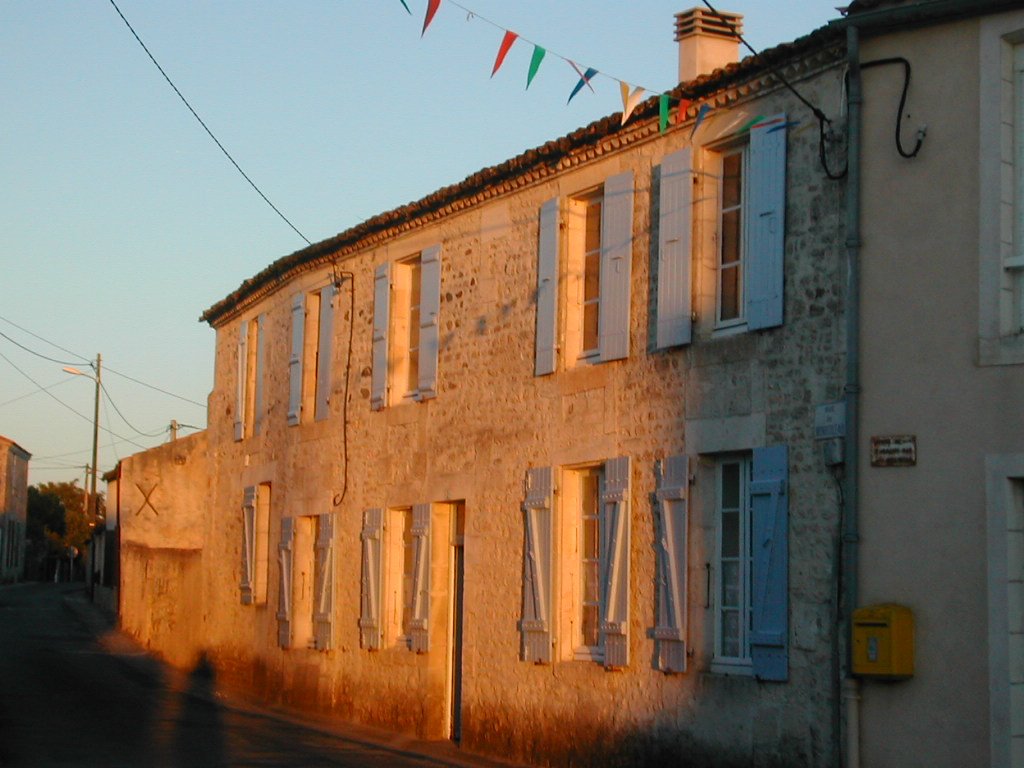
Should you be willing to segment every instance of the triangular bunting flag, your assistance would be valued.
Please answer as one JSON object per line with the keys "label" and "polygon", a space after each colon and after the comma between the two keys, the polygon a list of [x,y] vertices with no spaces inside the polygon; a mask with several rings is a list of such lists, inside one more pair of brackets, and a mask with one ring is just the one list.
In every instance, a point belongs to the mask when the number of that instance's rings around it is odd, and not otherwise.
{"label": "triangular bunting flag", "polygon": [[659,95],[659,133],[666,133],[669,124],[670,108],[670,98],[667,92]]}
{"label": "triangular bunting flag", "polygon": [[491,77],[493,77],[502,65],[507,54],[518,36],[516,32],[506,31],[498,51],[492,70]]}
{"label": "triangular bunting flag", "polygon": [[[786,121],[788,122],[783,122],[770,128],[766,133],[773,133],[782,130],[795,127],[800,125],[800,121]],[[770,125],[771,123],[765,124]]]}
{"label": "triangular bunting flag", "polygon": [[424,35],[428,27],[432,21],[441,3],[441,0],[428,0],[428,5],[423,26],[421,33],[421,37]]}
{"label": "triangular bunting flag", "polygon": [[593,91],[593,87],[589,84],[592,77],[597,74],[597,70],[593,68],[588,68],[585,72],[581,72],[578,66],[573,61],[568,62],[580,76],[580,81],[576,84],[567,101],[567,105],[575,97],[585,84]]}
{"label": "triangular bunting flag", "polygon": [[764,115],[758,115],[750,120],[741,127],[737,133],[739,136],[747,132],[759,123],[764,120]]}
{"label": "triangular bunting flag", "polygon": [[407,13],[411,15],[411,11],[405,0],[400,0],[400,1],[407,12]]}
{"label": "triangular bunting flag", "polygon": [[526,88],[528,89],[537,72],[546,53],[547,50],[538,45],[534,45],[534,49],[529,68]]}
{"label": "triangular bunting flag", "polygon": [[697,130],[704,120],[707,115],[712,109],[709,105],[705,103],[700,106],[693,128],[690,135],[692,139]]}
{"label": "triangular bunting flag", "polygon": [[689,99],[681,98],[677,108],[675,124],[682,124],[686,118],[686,114],[693,102]]}
{"label": "triangular bunting flag", "polygon": [[641,87],[637,87],[630,91],[630,85],[624,81],[620,81],[620,87],[623,105],[621,125],[626,123],[640,101],[645,90]]}

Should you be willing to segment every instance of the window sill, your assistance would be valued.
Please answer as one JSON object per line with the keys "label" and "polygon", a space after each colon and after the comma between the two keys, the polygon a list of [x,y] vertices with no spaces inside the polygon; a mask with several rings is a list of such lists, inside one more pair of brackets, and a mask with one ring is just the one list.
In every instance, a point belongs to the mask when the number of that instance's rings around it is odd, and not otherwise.
{"label": "window sill", "polygon": [[753,677],[753,672],[751,660],[737,660],[735,661],[718,659],[713,660],[709,671],[713,674],[734,676]]}
{"label": "window sill", "polygon": [[739,320],[724,324],[717,324],[712,331],[712,338],[719,338],[733,336],[747,332],[748,325],[746,320]]}
{"label": "window sill", "polygon": [[572,660],[576,661],[591,662],[604,665],[604,654],[603,649],[599,648],[582,647],[574,649]]}
{"label": "window sill", "polygon": [[1020,333],[996,338],[979,338],[978,366],[1011,365],[1024,364],[1024,333]]}

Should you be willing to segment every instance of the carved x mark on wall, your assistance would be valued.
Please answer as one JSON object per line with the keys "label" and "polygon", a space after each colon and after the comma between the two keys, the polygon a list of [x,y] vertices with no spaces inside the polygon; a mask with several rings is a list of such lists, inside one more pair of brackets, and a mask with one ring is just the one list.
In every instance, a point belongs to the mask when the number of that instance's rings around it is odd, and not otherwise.
{"label": "carved x mark on wall", "polygon": [[148,492],[136,481],[135,485],[144,498],[142,504],[139,508],[137,515],[141,515],[147,506],[151,509],[154,515],[159,516],[159,513],[151,501],[151,496],[158,486],[156,482]]}

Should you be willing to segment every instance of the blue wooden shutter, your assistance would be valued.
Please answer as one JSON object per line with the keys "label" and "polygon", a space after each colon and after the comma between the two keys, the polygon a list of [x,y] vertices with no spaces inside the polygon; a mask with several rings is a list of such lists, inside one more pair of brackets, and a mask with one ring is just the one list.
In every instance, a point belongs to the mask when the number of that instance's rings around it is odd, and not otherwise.
{"label": "blue wooden shutter", "polygon": [[688,460],[686,456],[672,456],[663,461],[656,495],[658,516],[657,541],[657,623],[654,631],[656,668],[666,673],[686,671],[687,591],[687,524]]}
{"label": "blue wooden shutter", "polygon": [[551,507],[553,470],[549,467],[528,469],[526,496],[523,506],[524,520],[524,549],[522,595],[522,614],[519,626],[521,634],[521,660],[537,663],[551,663],[552,644],[552,512]]}
{"label": "blue wooden shutter", "polygon": [[304,328],[305,324],[305,299],[302,293],[293,295],[291,309],[291,351],[289,361],[289,394],[287,420],[288,425],[296,425],[300,423],[302,398]]}
{"label": "blue wooden shutter", "polygon": [[314,420],[325,420],[329,415],[329,407],[332,377],[334,298],[338,292],[333,284],[321,289],[320,294],[319,321],[319,330],[317,344],[316,379],[316,387],[314,405]]}
{"label": "blue wooden shutter", "polygon": [[315,544],[314,607],[314,645],[317,650],[330,650],[333,646],[334,584],[334,514],[326,513],[317,516],[317,532]]}
{"label": "blue wooden shutter", "polygon": [[780,326],[783,322],[784,242],[785,234],[786,139],[785,115],[781,114],[767,120],[765,127],[751,129],[750,140],[748,186],[746,276],[746,314],[750,330]]}
{"label": "blue wooden shutter", "polygon": [[750,487],[752,524],[753,574],[752,617],[750,648],[754,674],[761,680],[785,681],[788,677],[788,460],[786,445],[759,448],[753,451],[752,476]]}
{"label": "blue wooden shutter", "polygon": [[661,164],[659,208],[658,270],[656,290],[656,347],[660,349],[691,343],[691,312],[692,212],[693,183],[692,150],[687,147],[664,157]]}
{"label": "blue wooden shutter", "polygon": [[535,356],[535,375],[545,375],[555,371],[557,363],[557,342],[558,280],[560,237],[560,207],[558,198],[553,198],[543,203],[540,210],[537,276]]}
{"label": "blue wooden shutter", "polygon": [[436,397],[439,344],[439,322],[441,279],[441,245],[436,245],[421,251],[421,264],[420,311],[418,385],[417,399],[421,400]]}
{"label": "blue wooden shutter", "polygon": [[242,555],[240,589],[240,599],[242,605],[251,605],[254,601],[254,581],[256,550],[256,486],[249,486],[244,489],[242,512]]}
{"label": "blue wooden shutter", "polygon": [[414,565],[412,587],[413,596],[412,617],[410,623],[410,649],[417,653],[427,653],[429,646],[431,539],[430,535],[431,521],[431,504],[419,504],[413,506],[411,531],[414,550]]}
{"label": "blue wooden shutter", "polygon": [[360,590],[361,604],[359,625],[361,647],[371,650],[379,650],[382,645],[381,597],[383,585],[382,541],[383,521],[383,510],[379,508],[365,509],[361,534],[362,548],[362,566]]}
{"label": "blue wooden shutter", "polygon": [[372,345],[371,410],[380,410],[385,407],[387,400],[388,382],[389,374],[388,341],[390,314],[390,263],[385,263],[377,266],[374,279],[374,299]]}
{"label": "blue wooden shutter", "polygon": [[248,321],[242,321],[239,327],[237,347],[237,371],[236,408],[234,424],[234,440],[238,441],[243,439],[245,426],[245,421],[247,377],[247,353]]}
{"label": "blue wooden shutter", "polygon": [[292,575],[294,522],[292,518],[281,518],[281,532],[278,550],[279,580],[278,603],[278,610],[276,616],[278,624],[278,643],[281,648],[290,648],[292,644]]}
{"label": "blue wooden shutter", "polygon": [[261,433],[263,420],[263,375],[265,348],[265,314],[259,314],[257,321],[257,326],[255,364],[255,384],[253,418],[254,419],[253,434],[257,435]]}
{"label": "blue wooden shutter", "polygon": [[607,461],[604,466],[604,483],[601,492],[601,509],[602,547],[601,558],[602,594],[600,631],[604,653],[604,665],[608,668],[627,667],[629,659],[629,620],[630,584],[629,571],[630,549],[630,462],[628,457],[619,457]]}
{"label": "blue wooden shutter", "polygon": [[629,353],[630,301],[631,278],[634,180],[632,170],[606,179],[602,207],[599,322],[599,356],[601,361],[606,361],[627,358]]}

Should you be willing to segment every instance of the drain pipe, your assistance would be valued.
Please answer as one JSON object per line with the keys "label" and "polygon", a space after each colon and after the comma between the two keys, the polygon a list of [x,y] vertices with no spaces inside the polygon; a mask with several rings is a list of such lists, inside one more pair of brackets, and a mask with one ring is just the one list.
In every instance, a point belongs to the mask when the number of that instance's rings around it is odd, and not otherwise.
{"label": "drain pipe", "polygon": [[859,529],[858,520],[860,360],[860,283],[861,151],[862,87],[860,65],[859,30],[852,24],[846,28],[848,68],[848,98],[846,218],[846,367],[845,400],[846,417],[842,551],[843,605],[840,626],[846,647],[842,684],[846,730],[845,768],[860,768],[860,728],[859,723],[860,682],[849,673],[852,666],[850,634],[852,615],[858,601],[858,559]]}

